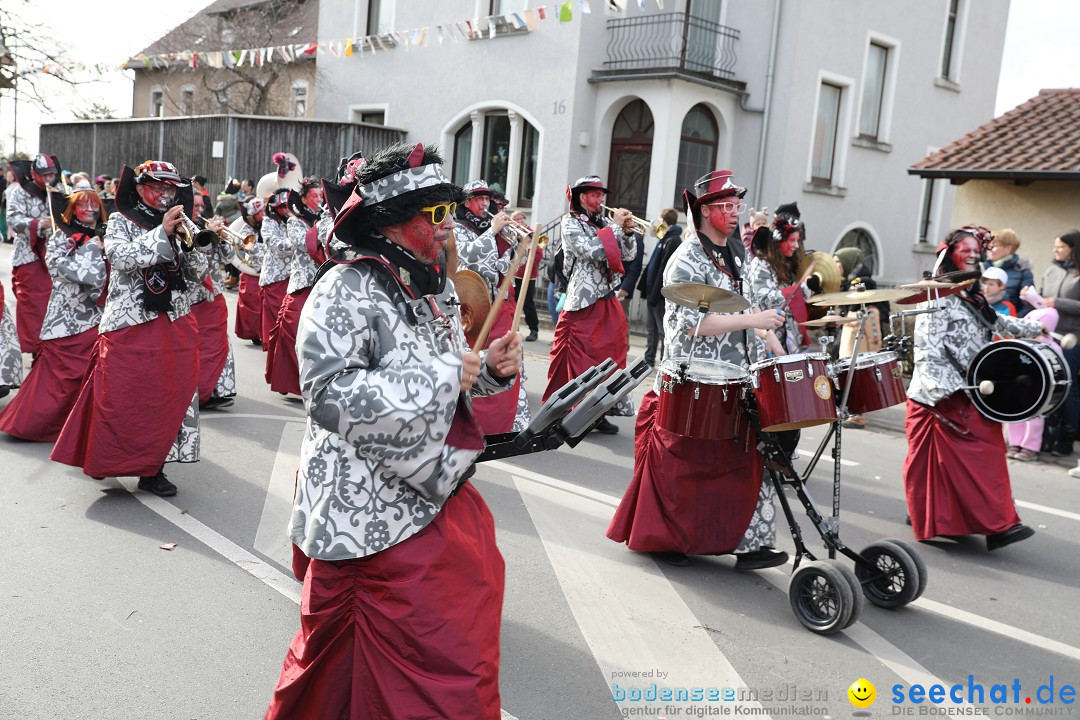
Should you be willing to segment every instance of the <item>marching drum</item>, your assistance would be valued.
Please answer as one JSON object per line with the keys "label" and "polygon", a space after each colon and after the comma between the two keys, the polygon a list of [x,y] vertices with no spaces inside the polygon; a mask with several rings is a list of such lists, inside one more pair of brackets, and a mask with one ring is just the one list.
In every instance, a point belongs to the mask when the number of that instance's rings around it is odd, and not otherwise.
{"label": "marching drum", "polygon": [[792,430],[836,421],[837,415],[832,382],[828,374],[827,355],[820,353],[804,353],[777,357],[758,362],[750,367],[755,394],[759,408],[761,429],[768,432]]}
{"label": "marching drum", "polygon": [[[903,385],[901,369],[898,356],[895,352],[884,351],[857,355],[850,392],[848,396],[848,410],[854,414],[861,414],[893,406],[906,401],[906,393]],[[840,360],[835,366],[837,378],[837,404],[842,400],[851,364],[851,357]]]}
{"label": "marching drum", "polygon": [[688,437],[715,440],[728,440],[736,437],[743,411],[740,396],[748,374],[739,366],[721,361],[701,359],[691,360],[684,372],[678,360],[668,359],[662,363],[657,422],[661,427],[674,433]]}
{"label": "marching drum", "polygon": [[[1065,400],[1071,381],[1069,369],[1061,355],[1051,345],[1028,339],[1006,339],[989,343],[978,351],[967,370],[968,393],[977,410],[987,418],[1001,422],[1020,422],[1047,415],[1059,407]],[[982,385],[988,380],[993,385]]]}

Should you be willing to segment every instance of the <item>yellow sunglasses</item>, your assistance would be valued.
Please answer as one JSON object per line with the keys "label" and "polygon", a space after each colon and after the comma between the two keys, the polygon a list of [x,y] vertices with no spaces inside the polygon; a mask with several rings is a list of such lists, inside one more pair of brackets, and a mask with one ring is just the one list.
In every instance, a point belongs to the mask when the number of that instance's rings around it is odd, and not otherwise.
{"label": "yellow sunglasses", "polygon": [[456,213],[457,203],[452,202],[420,208],[421,212],[429,213],[430,220],[433,225],[441,225],[446,219],[448,214],[452,216]]}

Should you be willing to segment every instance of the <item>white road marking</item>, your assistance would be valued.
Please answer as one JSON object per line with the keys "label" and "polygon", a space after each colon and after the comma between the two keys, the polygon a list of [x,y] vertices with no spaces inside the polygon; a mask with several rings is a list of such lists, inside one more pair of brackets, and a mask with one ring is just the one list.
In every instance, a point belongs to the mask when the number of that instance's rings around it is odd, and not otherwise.
{"label": "white road marking", "polygon": [[1080,521],[1080,514],[1061,509],[1020,500],[1015,500],[1015,505],[1019,507],[1058,516],[1063,518]]}
{"label": "white road marking", "polygon": [[301,585],[282,572],[200,522],[189,514],[183,513],[175,506],[163,499],[151,494],[137,490],[138,478],[117,478],[119,482],[141,503],[163,518],[181,529],[239,567],[243,570],[296,603],[300,603]]}
{"label": "white road marking", "polygon": [[306,422],[306,416],[303,412],[295,415],[272,415],[241,413],[215,412],[200,412],[200,422],[207,420],[222,419],[232,418],[233,419],[251,419],[272,420],[290,422]]}
{"label": "white road marking", "polygon": [[[535,482],[513,471],[514,482],[530,514],[573,615],[608,687],[628,694],[635,688],[643,692],[653,683],[660,688],[741,688],[747,686],[649,555],[628,552],[623,546],[597,538],[610,519],[610,502],[593,499],[578,492],[567,493],[549,483]],[[669,673],[663,678],[640,678],[620,673],[640,673],[648,671]],[[642,707],[654,703],[627,700],[622,707]],[[758,702],[744,702],[745,707],[761,708]],[[577,517],[575,522],[565,521],[571,513]]]}
{"label": "white road marking", "polygon": [[[799,447],[800,459],[806,461],[812,458],[817,449],[816,447],[810,449]],[[825,467],[832,459],[828,448],[823,452],[818,464],[820,468],[824,462]],[[855,467],[860,466],[859,462],[848,460],[841,458],[840,463],[842,466]]]}
{"label": "white road marking", "polygon": [[255,549],[287,568],[291,568],[292,550],[287,531],[291,515],[297,470],[299,466],[299,453],[305,429],[305,423],[292,421],[284,424],[271,474],[268,483],[266,496],[254,543]]}

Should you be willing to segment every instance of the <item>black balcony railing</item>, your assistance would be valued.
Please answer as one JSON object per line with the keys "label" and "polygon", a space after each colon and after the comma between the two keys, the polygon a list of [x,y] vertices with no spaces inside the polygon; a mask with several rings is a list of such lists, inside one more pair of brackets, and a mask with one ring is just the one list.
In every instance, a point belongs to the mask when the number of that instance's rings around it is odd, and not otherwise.
{"label": "black balcony railing", "polygon": [[609,39],[607,57],[600,75],[653,73],[658,72],[680,72],[711,79],[731,81],[735,78],[734,68],[736,61],[735,44],[739,36],[738,30],[707,20],[678,12],[635,16],[607,21]]}

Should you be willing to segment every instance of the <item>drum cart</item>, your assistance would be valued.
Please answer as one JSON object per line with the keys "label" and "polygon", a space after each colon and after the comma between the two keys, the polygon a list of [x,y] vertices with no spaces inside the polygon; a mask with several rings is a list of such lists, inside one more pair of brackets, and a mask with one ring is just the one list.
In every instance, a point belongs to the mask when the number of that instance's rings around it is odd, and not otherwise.
{"label": "drum cart", "polygon": [[[867,369],[878,373],[878,380],[887,382],[876,365],[860,368],[858,361],[858,351],[866,316],[866,303],[900,298],[895,290],[857,291],[823,296],[814,304],[827,305],[858,305],[855,347],[843,375],[838,376],[834,367],[829,370],[833,388],[842,388],[835,417],[823,423],[817,419],[761,432],[762,413],[757,390],[744,392],[744,410],[753,428],[758,432],[758,446],[765,459],[767,474],[774,486],[795,545],[794,566],[788,589],[789,600],[795,616],[804,627],[818,634],[832,634],[852,625],[860,616],[866,600],[877,606],[890,609],[905,606],[921,596],[927,586],[928,570],[915,548],[903,539],[877,540],[856,553],[841,540],[839,529],[842,424],[849,416],[849,396],[855,383],[856,371]],[[800,476],[774,430],[828,424],[828,428],[804,472]],[[825,452],[830,440],[834,440],[831,455],[833,463],[832,508],[830,516],[824,516],[807,489],[807,481]],[[785,489],[793,492],[823,541],[829,555],[820,558],[808,548]],[[838,553],[854,563],[854,570],[836,558]],[[833,338],[822,338],[822,351]],[[895,358],[887,358],[893,365],[899,373]]]}

